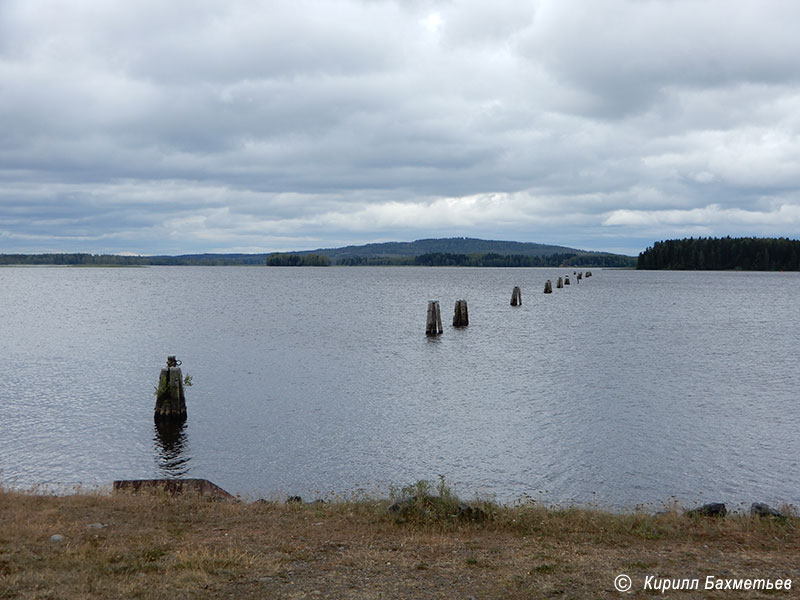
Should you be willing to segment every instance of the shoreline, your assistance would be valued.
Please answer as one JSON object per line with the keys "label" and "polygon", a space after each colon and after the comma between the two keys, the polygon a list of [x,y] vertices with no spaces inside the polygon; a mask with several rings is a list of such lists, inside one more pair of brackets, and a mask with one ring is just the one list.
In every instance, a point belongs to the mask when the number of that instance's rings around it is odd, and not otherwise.
{"label": "shoreline", "polygon": [[[703,498],[699,497],[689,500],[672,495],[667,500],[649,501],[637,501],[627,505],[604,504],[595,497],[590,501],[583,502],[573,499],[560,501],[549,499],[547,494],[524,494],[518,497],[500,500],[493,494],[479,494],[465,495],[458,493],[467,502],[488,504],[503,509],[513,509],[523,505],[536,506],[550,511],[583,510],[621,516],[634,514],[641,515],[657,515],[667,512],[685,513],[709,503],[725,503],[729,515],[748,515],[753,504],[768,505],[790,516],[800,517],[800,506],[794,501],[756,497],[745,499],[734,499],[718,496]],[[308,494],[282,491],[264,493],[231,491],[221,488],[224,493],[242,504],[265,503],[283,503],[292,498],[302,498],[304,504],[324,503],[333,504],[364,501],[392,503],[395,498],[403,496],[402,491],[424,484],[430,488],[441,483],[420,480],[415,483],[402,487],[391,484],[371,488],[359,487],[349,490],[333,490],[323,493],[317,492]],[[67,483],[33,484],[18,484],[0,481],[0,491],[33,496],[92,496],[107,497],[113,495],[116,482],[101,484]],[[207,481],[215,487],[215,482],[189,477],[143,479],[139,481]]]}
{"label": "shoreline", "polygon": [[[215,501],[194,495],[172,497],[164,493],[45,495],[0,490],[0,598],[188,597],[201,598],[509,598],[619,598],[615,583],[621,574],[631,577],[633,593],[651,596],[653,583],[666,577],[705,581],[705,577],[791,580],[792,590],[751,593],[747,598],[790,597],[800,584],[800,519],[795,515],[779,519],[741,515],[713,518],[669,512],[658,515],[640,513],[618,514],[579,508],[550,509],[533,504],[510,507],[480,505],[485,515],[458,516],[453,507],[459,500],[444,493],[410,504],[412,510],[389,512],[389,500],[365,499],[324,503]],[[731,592],[729,591],[680,591],[680,598],[726,598]]]}

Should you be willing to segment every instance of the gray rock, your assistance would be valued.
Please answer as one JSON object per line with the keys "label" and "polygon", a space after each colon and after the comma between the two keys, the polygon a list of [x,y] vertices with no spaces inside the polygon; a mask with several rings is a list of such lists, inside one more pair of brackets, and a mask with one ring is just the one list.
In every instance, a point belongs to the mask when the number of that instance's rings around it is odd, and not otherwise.
{"label": "gray rock", "polygon": [[52,543],[60,543],[64,542],[65,539],[63,535],[57,534],[53,534],[48,540]]}
{"label": "gray rock", "polygon": [[727,509],[725,503],[708,503],[697,508],[687,511],[686,515],[693,516],[716,517],[724,517],[727,513]]}
{"label": "gray rock", "polygon": [[764,503],[752,503],[751,505],[750,512],[751,516],[767,517],[786,518],[781,512],[771,507]]}
{"label": "gray rock", "polygon": [[89,530],[90,529],[102,529],[107,527],[107,525],[106,524],[98,523],[92,523],[88,525]]}

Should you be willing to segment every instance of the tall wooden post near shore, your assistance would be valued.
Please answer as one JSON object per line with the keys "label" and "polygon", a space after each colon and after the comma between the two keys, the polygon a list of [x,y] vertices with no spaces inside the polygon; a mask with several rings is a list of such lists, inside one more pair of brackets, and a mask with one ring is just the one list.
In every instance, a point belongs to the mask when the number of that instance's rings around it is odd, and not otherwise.
{"label": "tall wooden post near shore", "polygon": [[435,336],[441,334],[443,331],[439,302],[437,301],[429,301],[428,304],[426,324],[426,336]]}
{"label": "tall wooden post near shore", "polygon": [[467,303],[466,300],[457,300],[455,305],[453,321],[453,327],[464,327],[468,326],[469,322]]}
{"label": "tall wooden post near shore", "polygon": [[557,280],[556,288],[559,289],[563,288],[564,287],[563,278],[559,276]]}
{"label": "tall wooden post near shore", "polygon": [[552,284],[551,280],[547,280],[544,287],[544,293],[552,293]]}
{"label": "tall wooden post near shore", "polygon": [[182,374],[180,367],[180,363],[175,356],[167,356],[167,366],[161,370],[159,381],[156,391],[156,403],[154,413],[155,421],[166,420],[185,420],[187,415]]}
{"label": "tall wooden post near shore", "polygon": [[510,305],[513,306],[517,306],[522,304],[521,295],[521,291],[519,286],[515,286],[513,289],[512,294]]}

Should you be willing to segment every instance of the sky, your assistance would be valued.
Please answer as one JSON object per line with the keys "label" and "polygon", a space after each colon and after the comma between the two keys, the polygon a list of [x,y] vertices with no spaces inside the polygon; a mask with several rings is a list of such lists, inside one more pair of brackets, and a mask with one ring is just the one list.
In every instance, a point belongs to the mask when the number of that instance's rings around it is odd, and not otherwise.
{"label": "sky", "polygon": [[798,236],[800,217],[800,3],[793,0],[290,0],[0,0],[0,253],[73,252],[159,254],[303,250],[375,242],[458,236],[546,243],[636,255],[657,240],[693,236]]}

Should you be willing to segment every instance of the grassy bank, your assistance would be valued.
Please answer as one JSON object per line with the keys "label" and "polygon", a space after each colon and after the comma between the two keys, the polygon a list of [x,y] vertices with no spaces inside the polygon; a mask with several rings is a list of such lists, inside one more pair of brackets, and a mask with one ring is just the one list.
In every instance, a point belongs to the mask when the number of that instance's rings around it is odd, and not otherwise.
{"label": "grassy bank", "polygon": [[[509,507],[481,504],[482,511],[458,516],[457,499],[412,503],[399,512],[387,512],[388,501],[363,500],[313,504],[214,502],[200,498],[170,498],[164,495],[90,494],[59,497],[0,491],[0,598],[476,598],[593,598],[652,597],[662,595],[656,590],[642,590],[646,576],[701,579],[700,591],[672,591],[665,598],[726,598],[797,597],[800,586],[800,520],[761,518],[735,515],[720,519],[687,516],[674,512],[659,515],[617,514],[575,509],[554,510],[532,505]],[[703,582],[708,574],[720,578],[793,579],[791,592],[703,591]],[[614,589],[614,578],[623,572],[633,579],[632,593],[623,595]]]}

